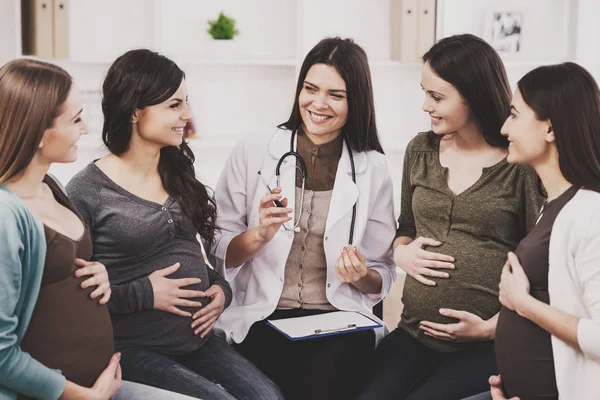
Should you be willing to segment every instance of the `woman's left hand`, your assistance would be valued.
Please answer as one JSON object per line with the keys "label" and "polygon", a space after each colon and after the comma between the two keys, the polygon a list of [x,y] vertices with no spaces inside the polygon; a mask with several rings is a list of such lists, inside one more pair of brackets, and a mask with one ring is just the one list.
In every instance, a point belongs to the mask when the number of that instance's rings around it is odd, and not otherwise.
{"label": "woman's left hand", "polygon": [[76,258],[74,263],[80,268],[75,271],[75,276],[79,278],[83,276],[92,275],[92,276],[81,283],[81,288],[83,289],[94,286],[98,287],[89,295],[93,299],[101,296],[99,303],[103,305],[109,301],[111,294],[111,290],[108,275],[106,268],[102,263],[96,262],[89,262],[82,259]]}
{"label": "woman's left hand", "polygon": [[514,397],[507,399],[503,390],[502,380],[500,375],[492,375],[489,379],[492,400],[521,400],[517,397]]}
{"label": "woman's left hand", "polygon": [[192,317],[193,321],[191,325],[195,335],[199,334],[202,338],[210,333],[225,308],[225,295],[222,288],[218,285],[213,284],[209,289],[204,292],[204,296],[200,297],[210,297],[211,299],[209,303],[205,306],[200,308]]}
{"label": "woman's left hand", "polygon": [[478,316],[468,312],[449,309],[440,309],[439,312],[444,316],[457,319],[457,323],[443,324],[426,321],[421,321],[419,328],[423,331],[425,335],[448,341],[461,342],[486,341],[494,339],[496,317],[489,320],[484,320]]}
{"label": "woman's left hand", "polygon": [[499,299],[502,305],[513,311],[518,312],[530,296],[529,292],[530,288],[530,284],[526,274],[517,257],[514,253],[510,252],[508,255],[508,259],[503,269],[499,286]]}
{"label": "woman's left hand", "polygon": [[365,277],[368,271],[366,264],[366,257],[358,251],[355,247],[345,246],[341,254],[336,261],[335,268],[336,275],[339,281],[343,283],[351,283],[356,282]]}

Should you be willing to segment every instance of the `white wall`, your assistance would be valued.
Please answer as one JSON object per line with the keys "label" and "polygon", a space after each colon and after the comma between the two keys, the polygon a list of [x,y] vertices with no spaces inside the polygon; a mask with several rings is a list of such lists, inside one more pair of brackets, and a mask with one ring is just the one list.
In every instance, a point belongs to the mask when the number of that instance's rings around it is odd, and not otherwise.
{"label": "white wall", "polygon": [[600,37],[600,1],[596,0],[578,0],[578,7],[576,29],[576,61],[588,69],[594,75],[597,80],[600,80],[600,46],[598,40]]}
{"label": "white wall", "polygon": [[[290,112],[299,67],[306,53],[323,37],[335,35],[351,37],[367,51],[371,64],[378,127],[394,180],[399,187],[404,146],[417,132],[428,129],[428,118],[421,110],[423,95],[420,89],[420,66],[390,61],[391,24],[390,7],[395,0],[129,0],[75,0],[71,3],[70,24],[71,60],[58,62],[72,74],[84,95],[85,117],[90,126],[90,134],[81,140],[80,161],[74,165],[52,167],[64,182],[92,159],[102,155],[100,136],[102,124],[99,89],[105,73],[113,59],[129,48],[147,47],[161,51],[174,59],[186,72],[191,105],[199,138],[190,143],[196,154],[198,176],[213,187],[232,147],[240,137],[250,134],[270,134],[275,126],[286,119]],[[486,28],[485,19],[491,9],[520,9],[525,13],[523,46],[529,46],[524,58],[505,61],[512,85],[525,73],[542,63],[561,61],[570,58],[579,61],[600,78],[600,53],[597,49],[597,39],[600,35],[600,1],[594,0],[438,0],[438,37],[467,31],[482,36]],[[0,61],[19,56],[20,21],[18,17],[20,0],[0,0]],[[220,10],[236,19],[241,34],[233,42],[213,41],[206,32],[208,19],[216,18]]]}
{"label": "white wall", "polygon": [[21,40],[20,2],[13,0],[0,0],[0,65],[2,65],[20,54]]}

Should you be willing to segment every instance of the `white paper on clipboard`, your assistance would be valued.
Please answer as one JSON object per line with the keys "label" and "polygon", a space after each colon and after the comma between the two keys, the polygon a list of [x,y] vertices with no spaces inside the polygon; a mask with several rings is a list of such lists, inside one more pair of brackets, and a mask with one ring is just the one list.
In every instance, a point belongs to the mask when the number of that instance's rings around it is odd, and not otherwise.
{"label": "white paper on clipboard", "polygon": [[283,319],[271,320],[267,321],[270,325],[292,340],[299,340],[363,330],[377,328],[382,326],[379,322],[361,313],[352,311],[337,311],[333,312],[309,316]]}

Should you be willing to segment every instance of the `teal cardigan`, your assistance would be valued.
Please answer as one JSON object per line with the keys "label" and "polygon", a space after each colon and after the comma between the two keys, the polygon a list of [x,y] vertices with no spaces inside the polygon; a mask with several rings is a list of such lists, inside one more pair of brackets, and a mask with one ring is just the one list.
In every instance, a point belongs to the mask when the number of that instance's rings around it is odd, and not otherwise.
{"label": "teal cardigan", "polygon": [[15,399],[18,393],[37,399],[57,400],[63,392],[66,382],[65,377],[59,371],[48,368],[21,350],[20,345],[31,318],[40,289],[46,253],[46,246],[44,230],[41,221],[30,212],[22,201],[4,185],[0,185],[0,400]]}

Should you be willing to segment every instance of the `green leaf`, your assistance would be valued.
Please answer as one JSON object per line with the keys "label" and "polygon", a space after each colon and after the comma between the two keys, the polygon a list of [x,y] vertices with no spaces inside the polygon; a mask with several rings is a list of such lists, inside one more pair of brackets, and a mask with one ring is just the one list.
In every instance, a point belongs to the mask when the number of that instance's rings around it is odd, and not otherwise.
{"label": "green leaf", "polygon": [[229,40],[233,39],[235,35],[239,34],[239,32],[235,26],[236,23],[234,19],[227,17],[222,11],[216,20],[208,20],[209,27],[207,31],[214,39],[221,40]]}

